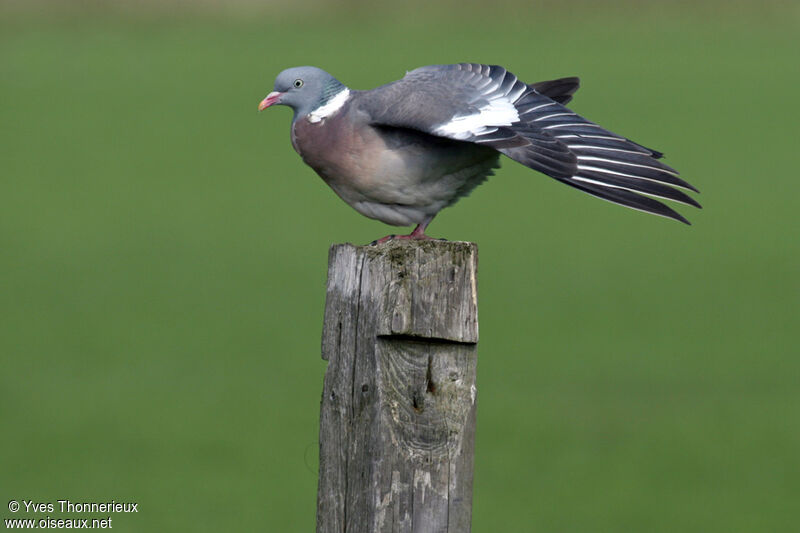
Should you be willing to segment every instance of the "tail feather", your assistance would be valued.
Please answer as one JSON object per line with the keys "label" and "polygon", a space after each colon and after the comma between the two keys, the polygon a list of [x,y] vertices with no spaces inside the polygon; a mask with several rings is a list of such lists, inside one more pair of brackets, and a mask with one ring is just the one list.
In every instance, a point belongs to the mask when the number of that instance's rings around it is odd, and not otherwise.
{"label": "tail feather", "polygon": [[544,81],[531,84],[528,86],[540,94],[544,95],[557,102],[564,105],[570,102],[574,94],[580,88],[580,80],[576,77],[567,77],[554,80]]}

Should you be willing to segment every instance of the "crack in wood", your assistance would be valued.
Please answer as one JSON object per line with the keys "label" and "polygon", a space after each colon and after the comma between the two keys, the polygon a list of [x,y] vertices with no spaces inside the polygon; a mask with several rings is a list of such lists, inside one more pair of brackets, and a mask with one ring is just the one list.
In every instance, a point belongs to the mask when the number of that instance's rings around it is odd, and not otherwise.
{"label": "crack in wood", "polygon": [[444,344],[467,345],[477,345],[477,342],[469,341],[462,341],[445,338],[428,337],[420,335],[404,334],[379,334],[376,338],[384,340],[392,340],[423,343],[430,344]]}

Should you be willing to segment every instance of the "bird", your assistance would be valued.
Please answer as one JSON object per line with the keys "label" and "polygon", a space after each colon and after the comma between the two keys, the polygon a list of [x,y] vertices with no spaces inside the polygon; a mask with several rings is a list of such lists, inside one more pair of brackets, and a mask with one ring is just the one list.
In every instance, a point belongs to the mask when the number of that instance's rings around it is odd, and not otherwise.
{"label": "bird", "polygon": [[312,66],[289,67],[278,74],[272,91],[258,105],[259,112],[276,105],[289,106],[294,112],[291,124],[291,144],[299,155],[343,200],[361,214],[393,226],[417,226],[407,235],[389,235],[373,243],[381,243],[393,239],[432,239],[424,231],[439,212],[469,194],[499,168],[501,155],[586,193],[623,206],[690,224],[682,215],[655,198],[664,199],[700,208],[700,204],[683,191],[700,192],[660,160],[664,154],[607,130],[566,107],[581,84],[577,76],[526,84],[502,66],[471,63],[424,66],[408,72],[400,79],[370,90],[352,90],[326,71]]}

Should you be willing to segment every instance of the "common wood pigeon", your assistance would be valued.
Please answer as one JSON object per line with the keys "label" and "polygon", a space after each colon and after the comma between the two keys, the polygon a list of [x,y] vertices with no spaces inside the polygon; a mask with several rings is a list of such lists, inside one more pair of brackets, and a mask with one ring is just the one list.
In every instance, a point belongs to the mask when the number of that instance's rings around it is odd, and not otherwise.
{"label": "common wood pigeon", "polygon": [[417,225],[412,233],[397,238],[426,239],[425,229],[438,212],[467,195],[498,168],[501,154],[584,192],[627,207],[689,223],[684,217],[652,197],[666,199],[697,207],[701,205],[676,187],[698,192],[693,186],[680,178],[677,171],[659,161],[663,154],[606,130],[565,107],[580,84],[576,77],[526,84],[501,66],[464,63],[421,67],[406,74],[402,79],[367,91],[352,90],[321,69],[309,66],[289,68],[277,76],[273,90],[258,106],[259,111],[274,105],[287,105],[295,111],[291,126],[291,143],[298,153],[346,203],[363,215],[396,226]]}

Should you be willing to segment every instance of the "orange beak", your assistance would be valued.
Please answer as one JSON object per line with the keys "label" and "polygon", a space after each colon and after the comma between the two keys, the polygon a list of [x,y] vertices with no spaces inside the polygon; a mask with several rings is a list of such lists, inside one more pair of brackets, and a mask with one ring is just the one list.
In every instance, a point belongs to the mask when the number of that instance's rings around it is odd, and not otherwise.
{"label": "orange beak", "polygon": [[267,108],[276,103],[283,94],[284,93],[275,91],[268,94],[266,98],[261,101],[258,106],[258,110],[261,111]]}

